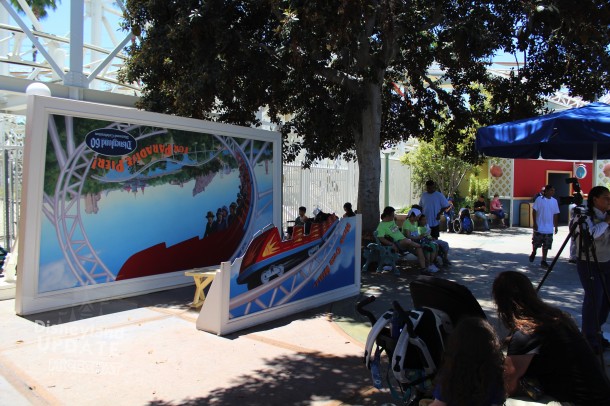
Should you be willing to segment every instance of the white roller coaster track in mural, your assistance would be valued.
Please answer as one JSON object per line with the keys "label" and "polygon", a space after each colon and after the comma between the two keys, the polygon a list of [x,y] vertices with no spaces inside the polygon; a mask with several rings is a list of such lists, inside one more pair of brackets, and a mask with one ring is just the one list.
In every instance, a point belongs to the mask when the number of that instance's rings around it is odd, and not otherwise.
{"label": "white roller coaster track in mural", "polygon": [[[60,170],[53,198],[45,194],[43,200],[43,212],[55,229],[59,244],[68,266],[78,281],[80,286],[109,282],[115,280],[116,276],[102,261],[91,244],[81,217],[82,191],[89,174],[92,160],[96,158],[96,154],[87,147],[85,143],[75,146],[72,117],[66,117],[66,149],[63,148],[58,132],[54,125],[49,125],[49,132]],[[262,157],[262,152],[268,143],[264,143],[257,153],[252,141],[247,139],[240,145],[233,138],[214,135],[215,138],[223,144],[223,149],[209,154],[205,160],[195,165],[200,166],[212,160],[224,151],[228,151],[235,156],[239,154],[247,165],[247,169],[252,175],[253,169]],[[262,197],[272,194],[272,187],[266,190],[258,190],[255,176],[251,176],[252,188],[250,219],[258,218],[271,201],[259,208],[259,202]],[[128,132],[140,132],[135,137],[137,141],[156,135],[166,133],[168,130],[127,124],[115,123],[108,127]],[[241,255],[245,250],[249,241],[249,236],[253,233],[254,221],[249,221],[242,240],[236,252],[236,256]],[[137,179],[139,171],[120,181]],[[181,163],[172,157],[169,161]]]}

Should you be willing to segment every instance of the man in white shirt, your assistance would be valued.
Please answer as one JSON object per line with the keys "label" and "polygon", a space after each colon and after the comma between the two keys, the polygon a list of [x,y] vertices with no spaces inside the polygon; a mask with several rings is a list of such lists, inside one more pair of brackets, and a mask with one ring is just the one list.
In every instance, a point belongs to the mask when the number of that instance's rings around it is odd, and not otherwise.
{"label": "man in white shirt", "polygon": [[533,263],[538,248],[542,247],[541,267],[548,268],[548,263],[546,262],[548,250],[552,248],[553,237],[558,231],[558,225],[559,209],[557,200],[553,196],[555,192],[555,188],[551,185],[546,185],[544,189],[544,194],[536,200],[533,206],[533,225],[532,252],[529,257],[529,261]]}

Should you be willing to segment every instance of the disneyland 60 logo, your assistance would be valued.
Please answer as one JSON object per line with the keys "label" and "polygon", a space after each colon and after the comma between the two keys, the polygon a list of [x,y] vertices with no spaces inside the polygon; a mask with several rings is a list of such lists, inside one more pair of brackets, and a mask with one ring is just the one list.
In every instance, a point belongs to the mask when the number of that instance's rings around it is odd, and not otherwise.
{"label": "disneyland 60 logo", "polygon": [[96,153],[108,156],[119,156],[128,155],[136,149],[137,145],[137,140],[130,134],[121,130],[109,128],[102,129],[97,129],[88,133],[85,138],[85,142],[88,147]]}

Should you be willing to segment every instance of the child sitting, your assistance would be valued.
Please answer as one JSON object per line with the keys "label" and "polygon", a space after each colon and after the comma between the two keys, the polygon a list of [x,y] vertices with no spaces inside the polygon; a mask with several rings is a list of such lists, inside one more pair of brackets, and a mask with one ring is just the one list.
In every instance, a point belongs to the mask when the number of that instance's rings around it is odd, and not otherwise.
{"label": "child sitting", "polygon": [[432,251],[434,255],[432,256],[431,261],[439,267],[438,257],[442,258],[442,266],[450,266],[450,262],[448,258],[449,244],[445,241],[438,239],[432,239],[429,225],[428,227],[426,216],[422,214],[418,221],[418,233],[422,238],[421,242],[425,255],[427,251]]}
{"label": "child sitting", "polygon": [[438,254],[439,248],[438,244],[433,240],[431,236],[431,232],[430,228],[427,223],[427,217],[422,213],[418,219],[418,223],[417,232],[420,238],[420,243],[422,246],[427,263],[434,264],[435,261]]}
{"label": "child sitting", "polygon": [[419,231],[418,220],[419,217],[424,216],[418,208],[412,208],[408,213],[407,218],[402,227],[402,232],[405,237],[416,243],[421,244],[425,261],[425,265],[422,271],[426,271],[430,273],[435,273],[439,271],[438,267],[435,266],[430,259],[430,247],[424,244],[426,240],[424,236],[420,235]]}

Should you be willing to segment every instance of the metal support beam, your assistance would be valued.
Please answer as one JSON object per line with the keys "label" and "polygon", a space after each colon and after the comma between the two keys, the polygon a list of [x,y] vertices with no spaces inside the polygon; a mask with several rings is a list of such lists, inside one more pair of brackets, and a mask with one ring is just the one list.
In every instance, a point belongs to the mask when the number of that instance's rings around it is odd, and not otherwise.
{"label": "metal support beam", "polygon": [[[83,63],[84,27],[83,23],[84,7],[84,0],[72,0],[70,7],[70,39],[69,72],[65,75],[64,84],[68,86],[87,88],[89,84],[83,72]],[[79,98],[79,92],[71,92],[70,98]]]}
{"label": "metal support beam", "polygon": [[129,42],[130,42],[134,35],[130,35],[126,36],[120,44],[116,46],[114,50],[101,62],[93,72],[91,72],[87,80],[87,83],[90,84],[97,76],[102,70],[106,68],[108,64],[110,64],[112,60],[125,46]]}
{"label": "metal support beam", "polygon": [[4,165],[3,172],[4,170],[4,209],[4,223],[5,227],[4,234],[5,237],[4,242],[4,247],[10,250],[11,244],[10,242],[11,238],[11,230],[10,225],[11,219],[10,214],[11,210],[9,209],[10,205],[9,194],[9,162],[8,164],[9,156],[8,151],[4,149],[3,153]]}

